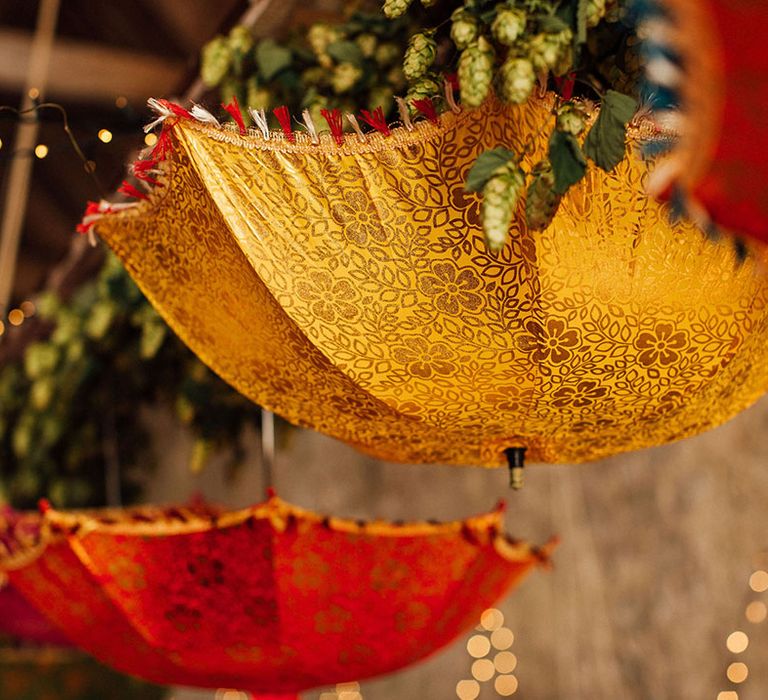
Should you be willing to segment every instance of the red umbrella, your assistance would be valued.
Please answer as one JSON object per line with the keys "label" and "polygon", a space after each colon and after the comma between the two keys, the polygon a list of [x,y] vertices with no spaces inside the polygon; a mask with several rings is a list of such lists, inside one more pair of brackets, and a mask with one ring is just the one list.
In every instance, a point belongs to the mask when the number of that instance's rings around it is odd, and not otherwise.
{"label": "red umbrella", "polygon": [[117,669],[165,684],[242,688],[258,694],[284,694],[287,699],[303,689],[389,673],[431,654],[474,625],[481,612],[500,598],[539,562],[546,560],[551,544],[540,550],[502,535],[502,510],[448,524],[366,522],[321,517],[272,497],[266,503],[232,513],[210,508],[143,508],[85,513],[45,512],[41,541],[0,562],[14,585],[83,648]]}
{"label": "red umbrella", "polygon": [[657,193],[668,192],[673,184],[684,194],[692,215],[704,220],[708,217],[723,226],[768,242],[768,130],[765,125],[768,112],[768,53],[764,45],[764,35],[768,25],[768,3],[757,0],[660,0],[664,13],[648,22],[646,33],[650,41],[648,71],[651,81],[660,84],[659,94],[663,96],[670,90],[679,93],[682,110],[680,142],[667,160],[661,163],[651,180],[651,190]]}
{"label": "red umbrella", "polygon": [[0,584],[0,635],[7,635],[15,641],[54,646],[68,646],[70,642],[57,627],[55,627],[11,585],[4,585]]}

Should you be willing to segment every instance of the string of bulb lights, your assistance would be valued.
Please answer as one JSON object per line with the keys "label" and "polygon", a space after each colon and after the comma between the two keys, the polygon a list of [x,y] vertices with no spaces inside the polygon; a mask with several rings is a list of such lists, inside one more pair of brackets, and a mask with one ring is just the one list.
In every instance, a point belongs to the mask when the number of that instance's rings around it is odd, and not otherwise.
{"label": "string of bulb lights", "polygon": [[4,335],[7,325],[17,327],[22,325],[29,317],[35,316],[36,308],[34,302],[28,300],[23,302],[16,308],[11,309],[8,313],[6,320],[0,319],[0,337]]}
{"label": "string of bulb lights", "polygon": [[[750,675],[749,667],[741,655],[747,651],[750,641],[748,633],[740,629],[736,629],[727,636],[725,646],[733,657],[728,664],[725,673],[726,678],[732,687],[727,690],[720,691],[717,696],[717,700],[740,700],[739,691]],[[759,625],[768,619],[768,606],[759,596],[768,590],[768,553],[764,552],[755,556],[752,572],[748,578],[749,600],[744,608],[744,619],[753,626]]]}

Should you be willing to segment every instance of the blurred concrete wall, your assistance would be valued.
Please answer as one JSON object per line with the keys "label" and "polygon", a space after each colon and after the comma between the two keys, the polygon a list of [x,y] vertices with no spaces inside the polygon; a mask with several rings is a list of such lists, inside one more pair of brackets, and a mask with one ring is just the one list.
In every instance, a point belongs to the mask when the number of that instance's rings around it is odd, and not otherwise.
{"label": "blurred concrete wall", "polygon": [[[541,542],[555,532],[563,537],[552,572],[536,572],[500,606],[516,638],[511,650],[517,655],[518,698],[529,700],[717,700],[718,692],[737,688],[740,700],[764,700],[768,695],[768,622],[753,625],[744,619],[745,604],[768,595],[751,592],[747,585],[757,557],[768,545],[768,403],[766,399],[725,426],[681,443],[578,466],[529,466],[523,492],[508,492],[506,471],[454,467],[398,465],[376,462],[329,438],[306,431],[295,431],[277,457],[275,482],[281,496],[300,505],[338,515],[366,517],[454,519],[490,508],[500,496],[508,499],[507,529],[514,535]],[[187,471],[190,439],[161,416],[153,416],[165,462],[147,497],[156,501],[181,500],[197,491],[234,506],[261,500],[262,489],[257,438],[253,437],[249,465],[227,482],[219,462],[195,477]],[[465,638],[425,663],[381,680],[361,684],[364,700],[446,700],[456,697],[456,682],[471,677]],[[749,633],[750,646],[737,656],[726,650],[726,636],[737,628]],[[744,661],[751,673],[739,688],[726,681],[725,671],[730,661]],[[499,697],[491,682],[483,684],[480,700]],[[212,697],[175,692],[175,699]],[[318,699],[319,691],[303,696]]]}

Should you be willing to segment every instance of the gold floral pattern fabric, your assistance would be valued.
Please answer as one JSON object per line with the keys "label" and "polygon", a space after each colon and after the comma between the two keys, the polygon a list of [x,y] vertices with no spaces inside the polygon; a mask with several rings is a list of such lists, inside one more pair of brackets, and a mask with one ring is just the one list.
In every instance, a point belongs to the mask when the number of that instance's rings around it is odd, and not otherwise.
{"label": "gold floral pattern fabric", "polygon": [[553,223],[542,233],[526,229],[521,202],[506,247],[496,255],[483,242],[478,196],[462,191],[465,176],[480,151],[500,145],[525,153],[528,168],[545,153],[549,105],[543,100],[518,108],[491,103],[387,136],[349,137],[341,147],[324,137],[317,146],[299,135],[296,143],[181,121],[171,129],[174,146],[162,185],[137,209],[105,217],[96,225],[165,318],[198,355],[244,394],[296,423],[323,431],[387,460],[492,465],[503,463],[503,449],[524,445],[533,461],[576,462],[675,440],[718,425],[756,400],[768,386],[768,285],[762,258],[737,265],[729,245],[709,243],[692,225],[669,225],[666,210],[643,193],[650,166],[631,156],[610,174],[594,168],[564,199]]}

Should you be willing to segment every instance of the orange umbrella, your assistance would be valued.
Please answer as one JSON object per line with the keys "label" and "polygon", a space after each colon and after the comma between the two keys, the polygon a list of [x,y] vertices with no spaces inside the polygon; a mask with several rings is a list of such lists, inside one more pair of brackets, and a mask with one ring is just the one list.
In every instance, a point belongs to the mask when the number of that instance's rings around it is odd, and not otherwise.
{"label": "orange umbrella", "polygon": [[664,14],[655,13],[646,28],[650,56],[648,71],[651,82],[660,85],[661,90],[679,93],[681,108],[680,141],[669,157],[661,163],[651,182],[653,192],[668,192],[673,185],[680,188],[693,215],[701,221],[710,216],[717,223],[736,232],[750,235],[768,243],[768,130],[765,123],[768,110],[768,54],[763,41],[768,27],[768,4],[755,0],[657,0]]}
{"label": "orange umbrella", "polygon": [[[594,168],[565,196],[550,227],[539,232],[526,229],[521,201],[506,247],[496,255],[484,245],[477,195],[464,192],[465,176],[480,152],[503,144],[522,155],[526,170],[546,154],[552,102],[533,100],[521,107],[488,104],[362,137],[273,133],[241,130],[198,122],[182,108],[164,103],[166,124],[153,160],[135,172],[158,183],[146,200],[117,212],[107,204],[93,205],[84,223],[106,238],[158,310],[199,357],[248,397],[293,422],[325,432],[386,460],[495,466],[504,463],[507,448],[526,448],[533,461],[570,462],[587,460],[679,439],[718,425],[758,399],[768,385],[768,281],[755,259],[736,266],[730,246],[710,245],[693,225],[670,225],[666,209],[645,196],[649,165],[631,156],[610,173]],[[633,142],[654,132],[642,126],[631,129]]]}
{"label": "orange umbrella", "polygon": [[209,508],[141,508],[84,513],[44,512],[41,542],[25,547],[0,563],[15,586],[77,644],[114,668],[163,684],[243,688],[255,693],[291,695],[303,689],[392,672],[431,654],[474,625],[480,613],[501,597],[539,562],[545,560],[551,545],[541,550],[508,539],[501,533],[502,510],[447,524],[363,522],[321,517],[272,497],[266,503],[233,513]]}

